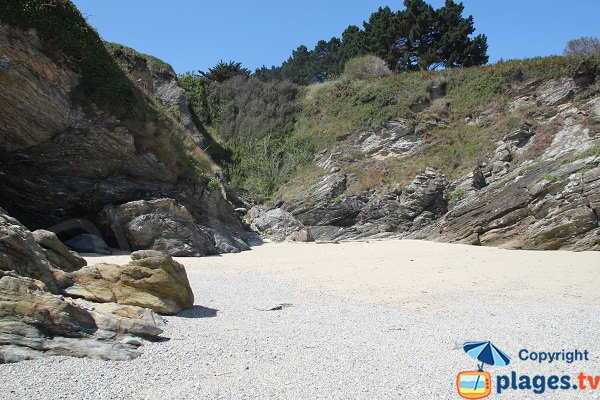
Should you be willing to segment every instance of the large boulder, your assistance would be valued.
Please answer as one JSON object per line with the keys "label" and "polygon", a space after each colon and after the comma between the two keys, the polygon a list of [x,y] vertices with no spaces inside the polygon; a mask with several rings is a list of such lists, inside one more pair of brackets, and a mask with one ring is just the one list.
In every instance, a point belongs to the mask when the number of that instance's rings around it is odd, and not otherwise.
{"label": "large boulder", "polygon": [[39,280],[52,292],[58,293],[55,276],[50,263],[46,258],[43,249],[39,246],[31,232],[17,220],[9,215],[0,207],[0,271],[12,271],[20,276],[27,277]]}
{"label": "large boulder", "polygon": [[132,250],[139,250],[152,249],[166,252],[173,256],[200,256],[216,254],[215,243],[213,237],[199,226],[186,207],[180,204],[176,200],[169,198],[147,201],[143,200],[126,203],[118,206],[105,206],[101,217],[105,225],[109,226],[113,237],[123,242]]}
{"label": "large boulder", "polygon": [[161,314],[173,314],[193,306],[194,298],[184,267],[172,259],[167,253],[152,250],[136,251],[131,254],[132,261],[124,266],[109,264],[98,264],[86,267],[72,273],[63,281],[64,294],[73,297],[82,298],[90,301],[106,303],[111,302],[149,308]]}
{"label": "large boulder", "polygon": [[[138,356],[144,339],[152,339],[161,333],[163,320],[151,310],[129,305],[108,304],[93,304],[80,299],[65,297],[59,288],[70,285],[70,274],[85,265],[85,260],[67,250],[54,233],[40,230],[33,234],[18,221],[8,215],[0,207],[0,363],[11,362],[51,355],[64,355],[115,360],[127,360]],[[173,273],[174,279],[188,280]],[[144,274],[141,269],[136,273]]]}
{"label": "large boulder", "polygon": [[140,355],[139,347],[143,344],[143,340],[152,338],[162,333],[162,320],[150,311],[135,307],[100,307],[80,301],[49,293],[41,281],[19,276],[12,272],[0,272],[0,364],[53,355],[60,355],[97,358],[111,360],[129,360]]}
{"label": "large boulder", "polygon": [[280,208],[276,208],[268,210],[259,206],[251,208],[247,215],[247,220],[253,229],[260,233],[263,237],[277,242],[281,242],[286,240],[293,241],[303,241],[307,242],[313,240],[310,231],[290,213]]}

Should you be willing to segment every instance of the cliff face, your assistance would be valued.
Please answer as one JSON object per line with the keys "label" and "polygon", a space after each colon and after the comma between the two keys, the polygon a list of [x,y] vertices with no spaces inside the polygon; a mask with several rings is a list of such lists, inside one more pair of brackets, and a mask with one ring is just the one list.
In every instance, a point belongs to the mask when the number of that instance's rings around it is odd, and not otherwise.
{"label": "cliff face", "polygon": [[[53,40],[43,40],[35,25],[30,28],[27,23],[14,24],[0,21],[0,101],[2,105],[0,118],[0,205],[31,229],[49,227],[74,218],[84,218],[102,226],[101,213],[105,207],[140,200],[171,198],[184,206],[190,213],[198,230],[210,237],[208,248],[200,249],[199,254],[247,249],[248,234],[233,210],[233,206],[222,197],[214,165],[198,145],[203,141],[190,118],[175,118],[164,104],[175,104],[186,112],[187,106],[171,68],[165,74],[149,73],[145,79],[131,80],[117,65],[94,32],[89,29],[92,42],[98,45],[93,55],[83,53],[83,57],[100,57],[114,69],[107,72],[106,85],[118,78],[123,86],[115,88],[115,100],[90,85],[89,71],[67,52],[53,46]],[[50,10],[72,18],[75,11],[64,9]],[[115,244],[114,232],[105,230],[106,239]],[[129,97],[122,99],[119,90]],[[146,90],[149,81],[153,86]]]}
{"label": "cliff face", "polygon": [[[598,94],[597,69],[580,60],[559,59],[566,70],[549,77],[538,64],[523,77],[521,64],[461,72],[450,71],[416,77],[425,88],[424,94],[408,101],[405,113],[398,106],[398,116],[367,129],[346,130],[326,142],[315,155],[313,163],[279,191],[277,205],[290,212],[319,240],[395,237],[412,238],[526,249],[600,250],[600,98]],[[344,102],[350,110],[341,111],[350,117],[365,110],[360,101],[350,102],[346,99],[356,92],[358,101],[368,92],[367,104],[374,98],[379,86],[390,87],[394,81],[379,80],[372,83],[335,83],[311,90],[333,104]],[[316,111],[323,132],[327,132],[339,118],[335,113]],[[508,69],[507,78],[497,90],[484,92],[487,97],[478,102],[488,81],[504,79],[502,67]],[[482,74],[472,81],[463,76],[468,73]],[[367,114],[377,118],[377,109]],[[327,103],[319,106],[327,110]]]}

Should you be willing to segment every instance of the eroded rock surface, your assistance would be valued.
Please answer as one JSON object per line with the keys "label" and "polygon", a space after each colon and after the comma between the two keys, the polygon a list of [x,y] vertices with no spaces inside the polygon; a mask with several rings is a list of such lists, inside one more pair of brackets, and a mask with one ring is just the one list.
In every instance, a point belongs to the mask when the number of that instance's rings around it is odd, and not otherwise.
{"label": "eroded rock surface", "polygon": [[312,235],[308,229],[290,213],[280,208],[268,209],[258,206],[251,209],[248,213],[246,217],[252,228],[259,232],[262,236],[275,242],[290,241],[295,241],[308,242],[313,240]]}
{"label": "eroded rock surface", "polygon": [[70,296],[103,303],[114,303],[137,306],[151,309],[162,314],[175,314],[184,309],[192,307],[194,298],[184,267],[165,253],[152,250],[144,250],[131,253],[132,261],[124,266],[109,264],[98,264],[82,268],[68,275],[65,281],[63,293]]}
{"label": "eroded rock surface", "polygon": [[[83,267],[85,260],[69,251],[52,232],[39,230],[33,234],[15,219],[7,215],[4,210],[0,209],[0,363],[13,362],[50,355],[62,355],[117,360],[128,360],[139,356],[144,340],[151,340],[161,334],[164,321],[152,309],[137,307],[133,303],[151,306],[162,312],[169,313],[192,306],[193,297],[184,269],[165,254],[156,252],[134,253],[134,260],[125,267]],[[107,303],[100,304],[69,297],[67,292],[60,289],[73,286],[72,275],[80,277],[90,270],[96,272],[96,279],[90,285],[97,288],[120,279],[120,299],[126,299],[125,304]]]}
{"label": "eroded rock surface", "polygon": [[134,250],[151,249],[164,251],[173,256],[202,256],[216,253],[214,239],[196,223],[195,219],[186,208],[173,199],[165,198],[148,201],[142,200],[127,203],[117,206],[107,206],[101,213],[103,222],[110,227],[112,236],[125,240],[129,249]]}

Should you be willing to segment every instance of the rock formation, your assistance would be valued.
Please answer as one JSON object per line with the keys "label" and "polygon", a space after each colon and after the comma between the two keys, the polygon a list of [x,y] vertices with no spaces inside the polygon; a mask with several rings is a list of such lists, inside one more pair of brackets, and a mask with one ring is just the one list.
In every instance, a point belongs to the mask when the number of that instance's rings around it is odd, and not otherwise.
{"label": "rock formation", "polygon": [[[234,206],[223,198],[217,178],[211,170],[214,166],[198,145],[202,143],[202,137],[192,121],[182,91],[170,66],[156,60],[162,67],[161,73],[149,67],[144,57],[132,57],[128,87],[133,94],[130,109],[119,108],[109,99],[93,99],[81,94],[84,76],[56,49],[39,39],[36,31],[0,22],[0,52],[3,62],[0,71],[0,101],[3,105],[0,123],[0,205],[31,229],[48,228],[74,218],[92,220],[107,206],[116,206],[133,201],[171,198],[186,207],[194,224],[199,226],[197,242],[190,243],[194,248],[183,251],[176,250],[173,254],[197,255],[246,250],[258,238],[249,234],[234,211]],[[84,230],[70,233],[63,240],[78,234],[98,234]],[[164,242],[154,247],[169,250],[175,248]],[[181,111],[174,117],[168,108],[174,105]],[[176,238],[183,243],[190,238]],[[152,96],[162,101],[162,107]],[[123,74],[124,83],[129,78]],[[114,238],[104,237],[109,242]]]}
{"label": "rock formation", "polygon": [[184,267],[165,253],[153,250],[144,250],[131,253],[132,261],[124,266],[109,264],[98,264],[82,268],[63,277],[64,294],[72,297],[81,298],[91,301],[105,303],[113,303],[138,306],[151,309],[162,314],[175,314],[181,310],[191,308],[194,301],[194,296],[190,287]]}
{"label": "rock formation", "polygon": [[68,250],[52,232],[40,230],[32,233],[0,208],[0,363],[13,362],[49,355],[64,355],[115,360],[125,360],[137,357],[144,340],[152,340],[162,333],[163,319],[154,312],[172,314],[193,305],[193,296],[184,268],[162,252],[151,251],[132,253],[133,261],[124,266],[100,264],[85,268],[86,261]]}
{"label": "rock formation", "polygon": [[[427,137],[435,129],[446,129],[450,117],[445,103],[425,105],[415,114],[414,119],[400,119],[386,122],[379,127],[338,136],[329,148],[316,153],[313,164],[323,172],[313,185],[287,192],[285,187],[279,191],[278,204],[308,228],[316,240],[353,239],[391,237],[412,238],[526,249],[600,250],[600,234],[598,206],[600,162],[600,132],[596,121],[600,121],[600,99],[596,96],[581,102],[577,97],[594,79],[586,79],[582,87],[575,78],[563,78],[556,80],[539,80],[518,84],[510,90],[505,106],[494,105],[496,109],[482,111],[478,117],[464,119],[467,125],[484,128],[504,118],[500,112],[527,114],[529,119],[511,117],[522,122],[506,131],[494,147],[467,173],[451,181],[443,175],[445,171],[427,168],[404,187],[382,184],[390,179],[387,161],[410,163],[415,151],[426,144]],[[363,175],[372,181],[374,189],[356,191],[356,185]],[[499,123],[498,129],[507,129]],[[357,148],[362,154],[355,155]]]}
{"label": "rock formation", "polygon": [[276,242],[289,241],[309,242],[313,240],[312,235],[308,229],[290,213],[280,208],[266,209],[265,207],[257,206],[247,212],[246,218],[252,229],[260,233],[262,237],[269,239]]}

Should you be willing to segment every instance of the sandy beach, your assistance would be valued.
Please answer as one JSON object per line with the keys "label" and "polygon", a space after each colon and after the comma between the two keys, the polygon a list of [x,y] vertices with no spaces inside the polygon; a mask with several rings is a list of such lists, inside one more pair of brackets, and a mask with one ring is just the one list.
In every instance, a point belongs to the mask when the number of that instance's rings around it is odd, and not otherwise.
{"label": "sandy beach", "polygon": [[[598,341],[600,302],[600,253],[518,251],[425,242],[392,240],[333,244],[299,243],[266,244],[243,253],[200,258],[178,258],[185,266],[196,297],[195,308],[168,319],[164,335],[169,341],[145,344],[142,356],[128,363],[56,357],[0,366],[0,398],[165,399],[189,398],[212,399],[266,398],[283,399],[384,399],[456,399],[455,378],[459,371],[476,369],[476,362],[465,355],[459,345],[468,340],[490,340],[513,358],[509,367],[488,367],[488,372],[495,374],[564,375],[576,376],[580,371],[597,374],[600,369],[600,347]],[[534,351],[589,350],[590,360],[573,363],[559,362],[551,364],[520,360],[517,355],[522,348]],[[506,390],[501,398],[515,399],[540,398],[530,391]],[[553,398],[590,398],[591,392],[571,390],[567,393],[551,392]],[[126,263],[128,255],[104,257],[86,257],[89,263],[105,262]],[[31,380],[31,373],[46,377],[42,382]],[[282,304],[290,305],[279,310],[264,311]]]}

